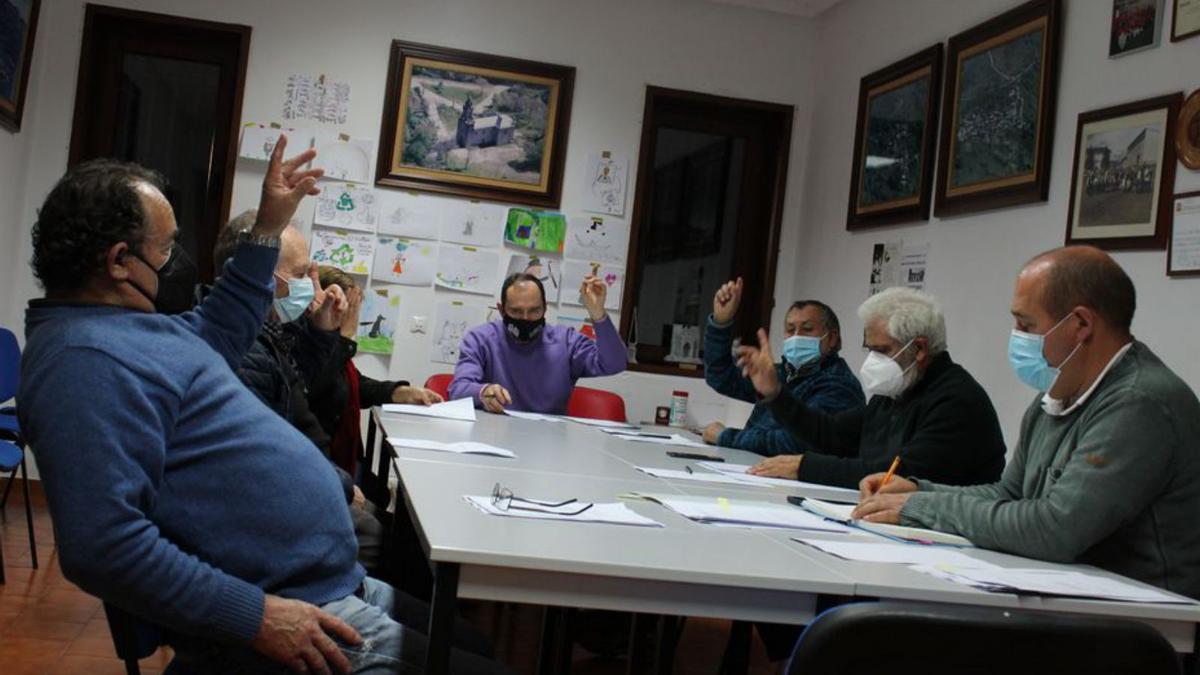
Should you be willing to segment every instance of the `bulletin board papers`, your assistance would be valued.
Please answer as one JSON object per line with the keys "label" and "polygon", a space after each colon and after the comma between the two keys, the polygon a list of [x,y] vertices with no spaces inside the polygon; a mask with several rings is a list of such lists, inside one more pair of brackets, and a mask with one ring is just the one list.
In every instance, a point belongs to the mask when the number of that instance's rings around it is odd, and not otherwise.
{"label": "bulletin board papers", "polygon": [[408,193],[380,190],[377,194],[380,215],[378,229],[379,235],[392,235],[409,238],[433,240],[438,238],[445,201],[435,198]]}
{"label": "bulletin board papers", "polygon": [[377,226],[379,211],[375,189],[349,183],[325,185],[318,197],[314,215],[313,225],[374,232]]}
{"label": "bulletin board papers", "polygon": [[435,242],[386,237],[380,237],[375,250],[371,273],[372,279],[382,282],[393,283],[409,286],[432,286],[436,270],[438,246]]}
{"label": "bulletin board papers", "polygon": [[490,295],[498,294],[499,284],[497,279],[499,260],[498,252],[481,250],[476,248],[444,244],[439,249],[437,267],[434,282],[436,286],[463,292]]}
{"label": "bulletin board papers", "polygon": [[337,230],[313,230],[311,249],[311,259],[319,264],[333,266],[347,273],[365,275],[369,274],[373,260],[376,240],[372,234],[349,233]]}
{"label": "bulletin board papers", "polygon": [[[594,263],[571,260],[566,260],[563,264],[563,290],[560,300],[561,304],[583,306],[579,293],[584,277],[590,274]],[[616,311],[620,309],[623,290],[624,268],[606,264],[598,264],[597,276],[608,286],[605,309]]]}
{"label": "bulletin board papers", "polygon": [[624,266],[628,249],[630,229],[628,223],[612,217],[592,216],[574,216],[570,218],[564,250],[564,257],[568,258],[609,263],[619,266]]}
{"label": "bulletin board papers", "polygon": [[434,326],[430,360],[436,362],[454,365],[458,362],[462,337],[473,327],[484,323],[487,311],[485,307],[455,301],[438,303]]}
{"label": "bulletin board papers", "polygon": [[617,216],[623,215],[625,208],[627,184],[628,160],[624,155],[607,151],[589,153],[587,157],[587,170],[585,174],[586,184],[583,192],[582,207],[585,211]]}

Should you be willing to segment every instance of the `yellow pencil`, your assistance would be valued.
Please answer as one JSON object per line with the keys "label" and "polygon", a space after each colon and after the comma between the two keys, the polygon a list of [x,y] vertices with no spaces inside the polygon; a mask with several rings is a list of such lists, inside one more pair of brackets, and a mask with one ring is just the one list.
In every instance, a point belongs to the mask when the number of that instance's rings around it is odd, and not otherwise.
{"label": "yellow pencil", "polygon": [[894,475],[900,463],[900,455],[898,454],[894,459],[889,469],[880,483],[879,489],[881,489],[888,484]]}

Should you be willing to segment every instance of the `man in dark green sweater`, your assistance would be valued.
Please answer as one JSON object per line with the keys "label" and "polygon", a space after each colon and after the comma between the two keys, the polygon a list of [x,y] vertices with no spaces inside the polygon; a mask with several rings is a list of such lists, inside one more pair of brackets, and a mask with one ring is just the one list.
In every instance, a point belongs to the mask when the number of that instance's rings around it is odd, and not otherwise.
{"label": "man in dark green sweater", "polygon": [[1003,470],[1005,449],[996,413],[986,393],[967,371],[952,361],[946,349],[945,322],[937,302],[927,294],[904,288],[890,288],[870,298],[858,308],[864,324],[864,345],[870,351],[859,375],[870,399],[866,407],[835,414],[826,413],[783,395],[765,333],[760,331],[758,348],[741,347],[739,364],[782,425],[816,450],[807,453],[772,457],[751,468],[750,473],[853,488],[870,473],[886,470],[898,455],[904,474],[927,476],[948,484],[969,485],[995,481]]}
{"label": "man in dark green sweater", "polygon": [[966,488],[950,487],[926,480],[894,479],[880,490],[881,475],[869,476],[861,484],[864,499],[854,514],[869,521],[922,526],[962,534],[980,546],[1051,561],[1087,563],[1194,598],[1200,598],[1200,438],[1200,403],[1190,388],[1129,332],[1136,303],[1132,281],[1108,255],[1092,247],[1068,247],[1047,252],[1031,260],[1018,276],[1012,307],[1016,327],[1010,339],[1009,359],[1019,378],[1040,392],[1025,413],[1016,451],[999,482]]}

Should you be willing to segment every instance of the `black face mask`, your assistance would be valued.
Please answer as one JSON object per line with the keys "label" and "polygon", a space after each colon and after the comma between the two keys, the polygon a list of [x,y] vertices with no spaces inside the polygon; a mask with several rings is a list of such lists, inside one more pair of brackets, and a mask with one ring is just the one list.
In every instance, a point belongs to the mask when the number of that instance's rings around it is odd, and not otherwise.
{"label": "black face mask", "polygon": [[175,245],[168,260],[159,268],[155,268],[138,253],[130,250],[132,255],[156,273],[158,279],[156,295],[152,296],[143,288],[130,278],[129,283],[139,292],[154,304],[156,313],[165,314],[178,314],[192,309],[195,304],[194,288],[198,280],[198,270],[182,247]]}
{"label": "black face mask", "polygon": [[544,317],[535,320],[519,319],[514,318],[504,315],[503,320],[507,331],[510,336],[519,343],[528,343],[537,339],[541,334],[545,325],[545,321]]}

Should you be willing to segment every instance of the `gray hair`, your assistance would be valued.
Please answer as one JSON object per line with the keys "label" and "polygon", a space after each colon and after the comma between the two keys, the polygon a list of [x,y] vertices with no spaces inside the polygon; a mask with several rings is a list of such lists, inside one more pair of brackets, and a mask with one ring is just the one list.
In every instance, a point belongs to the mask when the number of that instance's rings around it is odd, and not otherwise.
{"label": "gray hair", "polygon": [[878,319],[885,320],[887,333],[901,343],[907,343],[919,337],[927,338],[929,353],[934,356],[946,351],[946,331],[944,318],[939,303],[932,295],[908,288],[895,287],[886,289],[868,298],[858,309],[859,318],[866,324]]}

